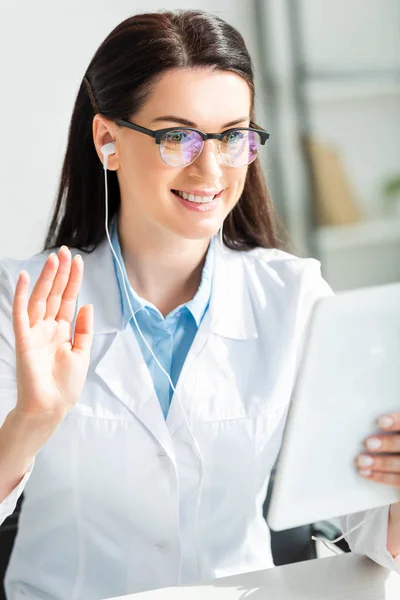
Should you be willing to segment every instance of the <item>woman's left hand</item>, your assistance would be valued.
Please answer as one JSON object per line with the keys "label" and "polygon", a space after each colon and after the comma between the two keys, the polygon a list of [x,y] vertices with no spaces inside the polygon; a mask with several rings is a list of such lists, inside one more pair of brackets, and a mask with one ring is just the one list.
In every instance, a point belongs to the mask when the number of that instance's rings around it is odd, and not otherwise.
{"label": "woman's left hand", "polygon": [[383,432],[368,438],[364,441],[366,452],[364,452],[356,458],[356,462],[359,475],[367,479],[395,487],[400,487],[400,413],[392,413],[381,417],[377,420],[377,424]]}

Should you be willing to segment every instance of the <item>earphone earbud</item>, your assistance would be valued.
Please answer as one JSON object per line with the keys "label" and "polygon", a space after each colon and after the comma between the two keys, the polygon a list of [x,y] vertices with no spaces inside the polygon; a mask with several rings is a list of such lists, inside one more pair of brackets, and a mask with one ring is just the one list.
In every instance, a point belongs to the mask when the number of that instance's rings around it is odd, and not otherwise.
{"label": "earphone earbud", "polygon": [[101,147],[101,151],[104,157],[109,155],[115,153],[115,144],[112,142],[106,144]]}
{"label": "earphone earbud", "polygon": [[115,144],[112,142],[106,144],[101,147],[101,152],[103,156],[104,160],[104,167],[105,171],[107,169],[108,161],[108,156],[115,153]]}

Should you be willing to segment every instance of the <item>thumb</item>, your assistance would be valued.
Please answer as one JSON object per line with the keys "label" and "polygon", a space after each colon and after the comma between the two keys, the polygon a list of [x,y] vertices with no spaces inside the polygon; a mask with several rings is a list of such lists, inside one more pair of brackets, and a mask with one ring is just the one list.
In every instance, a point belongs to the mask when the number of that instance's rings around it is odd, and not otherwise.
{"label": "thumb", "polygon": [[72,350],[73,352],[82,353],[89,353],[91,347],[93,336],[94,312],[92,303],[81,307],[78,313],[75,325],[74,342]]}

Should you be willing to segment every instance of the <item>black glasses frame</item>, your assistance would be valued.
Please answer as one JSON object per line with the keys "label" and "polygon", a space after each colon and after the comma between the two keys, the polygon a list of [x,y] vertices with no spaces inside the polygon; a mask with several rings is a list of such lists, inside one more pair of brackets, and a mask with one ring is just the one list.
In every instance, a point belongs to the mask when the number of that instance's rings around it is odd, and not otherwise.
{"label": "black glasses frame", "polygon": [[173,131],[194,131],[198,133],[204,141],[211,139],[216,139],[221,141],[224,136],[229,133],[235,131],[253,131],[259,134],[261,139],[261,145],[264,145],[271,135],[264,130],[259,128],[245,127],[236,127],[228,129],[220,133],[206,133],[194,128],[184,126],[176,127],[172,127],[156,130],[151,130],[124,119],[117,119],[115,122],[119,125],[129,128],[154,138],[157,144],[161,144],[161,141],[164,134]]}

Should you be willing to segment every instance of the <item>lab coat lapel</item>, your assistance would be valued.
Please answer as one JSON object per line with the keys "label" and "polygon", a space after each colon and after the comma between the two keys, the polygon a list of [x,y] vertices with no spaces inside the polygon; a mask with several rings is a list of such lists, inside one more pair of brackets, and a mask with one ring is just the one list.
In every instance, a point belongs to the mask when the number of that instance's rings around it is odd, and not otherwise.
{"label": "lab coat lapel", "polygon": [[105,241],[92,254],[84,255],[85,275],[79,299],[79,304],[93,303],[94,307],[95,320],[93,344],[101,343],[106,349],[96,366],[95,371],[115,397],[147,428],[173,459],[173,453],[171,440],[154,387],[152,379],[131,325],[124,326],[121,305],[121,300],[111,252]]}
{"label": "lab coat lapel", "polygon": [[215,401],[220,403],[221,414],[225,411],[222,405],[223,399],[217,394],[217,390],[230,389],[223,383],[232,381],[233,376],[226,345],[229,340],[242,340],[244,344],[240,351],[245,352],[245,342],[257,338],[256,322],[246,279],[242,253],[225,249],[216,240],[212,294],[209,308],[200,326],[183,366],[167,419],[167,425],[172,435],[185,421],[189,421],[191,412],[195,403],[201,403],[202,394],[215,395]]}
{"label": "lab coat lapel", "polygon": [[95,372],[104,382],[116,397],[146,427],[157,440],[168,454],[172,457],[173,453],[171,440],[148,367],[143,359],[142,353],[131,325],[129,323],[126,329],[117,332],[110,346],[96,367]]}

